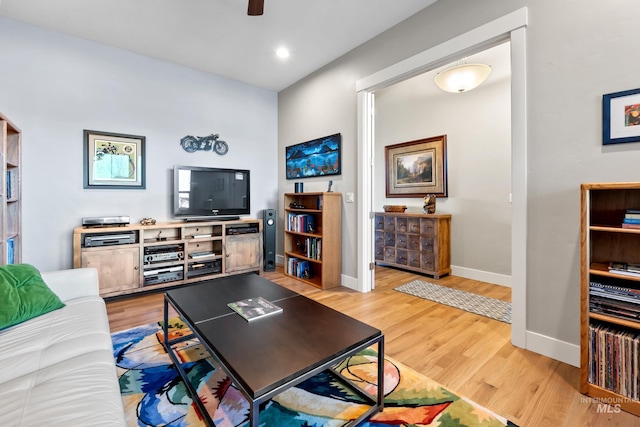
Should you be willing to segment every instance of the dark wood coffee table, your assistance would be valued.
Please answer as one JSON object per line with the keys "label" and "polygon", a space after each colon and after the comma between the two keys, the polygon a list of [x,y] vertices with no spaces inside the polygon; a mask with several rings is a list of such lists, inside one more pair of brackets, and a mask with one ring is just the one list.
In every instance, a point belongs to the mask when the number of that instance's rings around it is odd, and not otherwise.
{"label": "dark wood coffee table", "polygon": [[[349,384],[349,381],[331,368],[341,361],[377,343],[378,357],[377,395],[375,399],[355,386],[351,387],[372,405],[370,409],[348,425],[355,426],[383,408],[384,336],[381,331],[254,274],[222,278],[166,292],[164,306],[164,345],[207,423],[212,426],[212,421],[171,346],[194,337],[200,340],[216,362],[229,376],[250,403],[250,427],[258,427],[259,405],[287,389],[326,370]],[[227,303],[254,297],[262,297],[283,308],[283,312],[249,322],[228,307]],[[192,330],[192,335],[169,341],[167,332],[169,303]]]}

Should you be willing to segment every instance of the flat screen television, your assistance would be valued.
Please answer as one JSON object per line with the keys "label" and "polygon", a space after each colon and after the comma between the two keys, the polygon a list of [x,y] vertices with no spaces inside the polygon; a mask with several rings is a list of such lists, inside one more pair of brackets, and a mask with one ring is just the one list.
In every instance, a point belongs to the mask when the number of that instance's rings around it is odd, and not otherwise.
{"label": "flat screen television", "polygon": [[250,170],[214,168],[176,165],[174,169],[173,202],[173,211],[175,218],[192,219],[201,219],[205,218],[225,220],[230,219],[237,219],[241,215],[250,215]]}

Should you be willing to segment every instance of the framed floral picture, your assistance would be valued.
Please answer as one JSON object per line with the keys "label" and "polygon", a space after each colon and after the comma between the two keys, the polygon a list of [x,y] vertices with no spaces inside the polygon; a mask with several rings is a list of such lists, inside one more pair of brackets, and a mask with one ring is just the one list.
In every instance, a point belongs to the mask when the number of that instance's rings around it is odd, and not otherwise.
{"label": "framed floral picture", "polygon": [[145,136],[140,136],[84,130],[84,188],[115,189],[145,189]]}
{"label": "framed floral picture", "polygon": [[386,197],[423,197],[428,194],[434,194],[439,197],[447,197],[447,172],[446,135],[439,136],[392,145],[385,146],[386,180]]}
{"label": "framed floral picture", "polygon": [[640,89],[634,89],[625,91],[603,95],[602,105],[603,119],[603,145],[622,143],[636,142],[640,142]]}

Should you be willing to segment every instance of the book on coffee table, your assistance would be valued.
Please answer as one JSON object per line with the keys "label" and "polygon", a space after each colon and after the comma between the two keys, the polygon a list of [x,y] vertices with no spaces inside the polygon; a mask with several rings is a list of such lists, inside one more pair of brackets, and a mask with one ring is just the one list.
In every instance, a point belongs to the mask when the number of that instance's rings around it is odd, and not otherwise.
{"label": "book on coffee table", "polygon": [[251,321],[274,314],[282,312],[282,308],[261,297],[257,297],[253,298],[250,298],[226,304],[248,321]]}

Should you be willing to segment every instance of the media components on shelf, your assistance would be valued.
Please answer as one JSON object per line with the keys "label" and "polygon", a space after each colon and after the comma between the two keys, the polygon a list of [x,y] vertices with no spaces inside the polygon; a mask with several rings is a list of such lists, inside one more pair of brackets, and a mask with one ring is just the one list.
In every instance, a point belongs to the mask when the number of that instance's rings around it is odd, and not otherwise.
{"label": "media components on shelf", "polygon": [[144,263],[147,264],[171,261],[178,261],[184,259],[184,248],[182,244],[170,244],[166,245],[150,246],[144,248]]}
{"label": "media components on shelf", "polygon": [[131,244],[136,242],[136,234],[132,231],[125,231],[127,232],[115,233],[85,234],[84,238],[84,247],[92,247],[103,246],[118,245]]}
{"label": "media components on shelf", "polygon": [[124,226],[129,225],[130,221],[130,216],[106,216],[104,217],[95,217],[83,218],[82,225],[86,227],[99,227],[120,226]]}
{"label": "media components on shelf", "polygon": [[178,266],[174,266],[155,269],[145,270],[143,274],[144,278],[144,286],[150,285],[169,282],[180,280],[182,280],[184,276],[184,270],[182,265]]}

